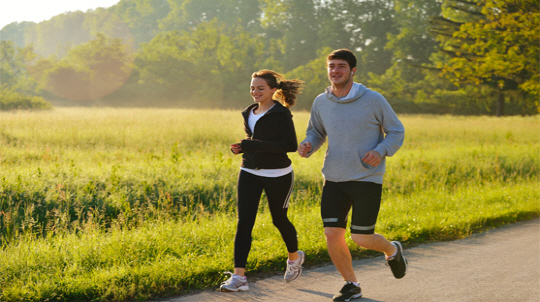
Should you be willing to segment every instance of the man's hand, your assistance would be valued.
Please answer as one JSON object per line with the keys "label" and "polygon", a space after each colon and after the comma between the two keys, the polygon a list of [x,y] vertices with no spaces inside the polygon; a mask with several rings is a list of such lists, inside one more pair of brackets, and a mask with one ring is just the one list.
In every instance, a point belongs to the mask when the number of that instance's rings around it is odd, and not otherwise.
{"label": "man's hand", "polygon": [[362,160],[363,161],[368,164],[374,167],[377,167],[381,162],[381,156],[377,151],[371,150],[373,151],[368,151]]}
{"label": "man's hand", "polygon": [[301,143],[298,148],[298,152],[301,157],[307,157],[309,152],[311,151],[312,147],[310,142],[303,142],[305,143]]}

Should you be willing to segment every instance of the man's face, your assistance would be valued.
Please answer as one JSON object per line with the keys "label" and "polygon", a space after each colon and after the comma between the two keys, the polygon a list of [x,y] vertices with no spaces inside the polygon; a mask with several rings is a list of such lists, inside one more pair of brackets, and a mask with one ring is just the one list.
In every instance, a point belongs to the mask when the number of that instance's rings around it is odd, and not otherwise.
{"label": "man's face", "polygon": [[351,69],[347,61],[338,59],[327,60],[327,67],[328,77],[331,83],[337,86],[346,85],[352,75],[351,72],[355,72],[356,68]]}

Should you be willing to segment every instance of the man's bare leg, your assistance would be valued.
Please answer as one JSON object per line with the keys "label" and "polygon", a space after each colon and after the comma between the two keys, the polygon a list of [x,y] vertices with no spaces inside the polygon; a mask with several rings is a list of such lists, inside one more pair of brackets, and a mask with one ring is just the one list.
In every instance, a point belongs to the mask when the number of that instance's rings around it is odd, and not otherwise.
{"label": "man's bare leg", "polygon": [[396,246],[390,242],[383,236],[379,234],[351,234],[351,238],[355,243],[364,248],[365,248],[377,251],[382,252],[388,257],[389,257],[395,254],[397,250]]}
{"label": "man's bare leg", "polygon": [[327,249],[331,259],[339,272],[342,276],[345,281],[358,282],[355,275],[352,264],[352,258],[348,247],[345,238],[345,234],[346,230],[342,228],[334,227],[325,227],[325,234],[327,242]]}

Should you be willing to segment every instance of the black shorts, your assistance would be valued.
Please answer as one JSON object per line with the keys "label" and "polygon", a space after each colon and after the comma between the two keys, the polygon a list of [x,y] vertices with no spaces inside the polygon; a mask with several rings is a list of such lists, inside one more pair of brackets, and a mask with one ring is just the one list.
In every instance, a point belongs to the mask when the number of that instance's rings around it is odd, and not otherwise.
{"label": "black shorts", "polygon": [[347,223],[349,210],[352,206],[351,233],[362,234],[374,234],[375,227],[380,207],[382,192],[382,184],[358,181],[338,182],[334,182],[325,180],[323,189],[321,205],[321,214],[324,227],[334,227],[347,228]]}

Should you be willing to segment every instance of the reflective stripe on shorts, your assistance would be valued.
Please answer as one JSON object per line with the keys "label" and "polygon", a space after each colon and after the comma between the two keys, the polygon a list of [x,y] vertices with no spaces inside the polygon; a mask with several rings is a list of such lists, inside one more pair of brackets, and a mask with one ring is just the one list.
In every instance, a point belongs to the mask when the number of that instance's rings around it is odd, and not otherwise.
{"label": "reflective stripe on shorts", "polygon": [[376,227],[375,223],[374,225],[368,226],[361,226],[351,225],[351,229],[362,231],[366,231],[375,229],[375,225]]}
{"label": "reflective stripe on shorts", "polygon": [[325,218],[323,219],[322,219],[324,223],[338,222],[338,218]]}

